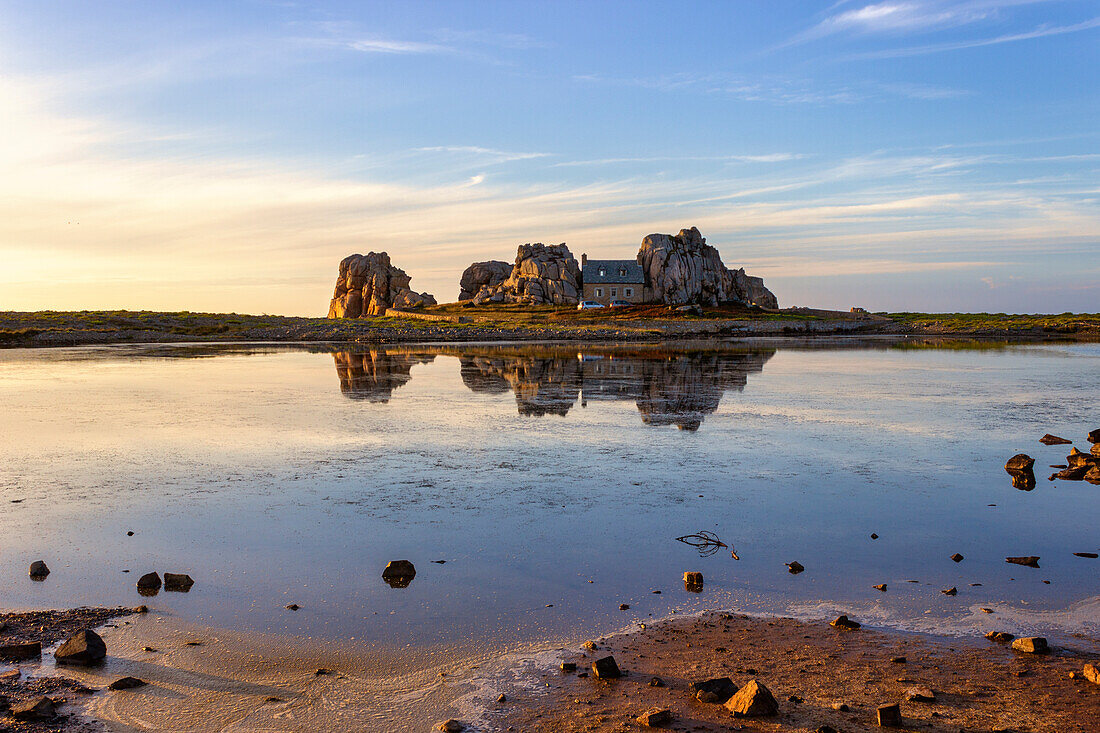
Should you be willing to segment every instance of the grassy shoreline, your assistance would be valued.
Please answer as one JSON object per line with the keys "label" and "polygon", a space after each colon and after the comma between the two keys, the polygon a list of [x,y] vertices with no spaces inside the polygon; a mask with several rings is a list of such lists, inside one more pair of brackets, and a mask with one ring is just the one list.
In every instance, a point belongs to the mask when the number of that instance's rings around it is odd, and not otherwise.
{"label": "grassy shoreline", "polygon": [[1100,314],[1018,314],[908,313],[852,314],[844,312],[805,309],[773,311],[732,307],[706,308],[700,314],[683,312],[664,306],[642,306],[581,312],[569,307],[501,305],[468,307],[453,303],[427,308],[414,314],[394,313],[381,317],[338,319],[243,314],[139,311],[78,311],[0,312],[0,347],[72,346],[122,343],[266,341],[394,343],[424,341],[586,340],[645,341],[763,336],[916,335],[1041,341],[1054,340],[1100,340]]}

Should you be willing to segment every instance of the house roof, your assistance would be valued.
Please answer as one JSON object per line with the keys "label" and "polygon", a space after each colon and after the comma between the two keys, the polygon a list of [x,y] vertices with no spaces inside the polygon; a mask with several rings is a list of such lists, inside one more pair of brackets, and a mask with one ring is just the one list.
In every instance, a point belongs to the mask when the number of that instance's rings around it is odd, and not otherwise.
{"label": "house roof", "polygon": [[588,259],[583,268],[582,275],[584,284],[596,284],[603,283],[614,284],[619,283],[644,285],[644,273],[639,263],[635,260],[596,260]]}

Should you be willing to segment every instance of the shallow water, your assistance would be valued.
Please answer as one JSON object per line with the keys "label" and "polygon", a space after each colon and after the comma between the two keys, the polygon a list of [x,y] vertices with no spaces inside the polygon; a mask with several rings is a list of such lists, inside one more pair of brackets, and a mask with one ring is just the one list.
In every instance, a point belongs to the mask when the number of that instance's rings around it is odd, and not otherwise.
{"label": "shallow water", "polygon": [[[1100,632],[1100,562],[1072,555],[1100,549],[1100,486],[1045,479],[1069,449],[1036,442],[1046,431],[1077,440],[1100,424],[1095,396],[1100,357],[1098,344],[935,349],[884,343],[818,347],[758,342],[704,347],[515,345],[362,347],[160,346],[0,351],[0,595],[6,608],[141,603],[133,583],[145,571],[189,572],[197,581],[190,593],[161,593],[152,604],[188,623],[392,649],[441,648],[476,650],[535,639],[579,638],[671,612],[721,606],[760,612],[822,616],[840,608],[884,625],[952,631],[983,624],[978,606],[994,606],[1047,633]],[[1002,466],[1017,451],[1036,456],[1038,487],[1016,491]],[[704,557],[675,537],[710,530],[735,549]],[[380,575],[393,559],[411,559],[417,575],[407,588],[390,588]],[[53,573],[41,584],[27,579],[27,565],[45,559]],[[704,573],[704,591],[690,594],[680,579],[686,569]],[[1007,555],[1041,555],[1040,570],[1005,564]],[[791,576],[783,564],[795,560],[807,570]]]}

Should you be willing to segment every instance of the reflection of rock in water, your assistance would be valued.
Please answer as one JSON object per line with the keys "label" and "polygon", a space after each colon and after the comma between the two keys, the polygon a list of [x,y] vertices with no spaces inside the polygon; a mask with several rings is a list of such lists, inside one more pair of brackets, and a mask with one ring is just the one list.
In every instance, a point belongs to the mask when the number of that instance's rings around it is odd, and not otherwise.
{"label": "reflection of rock in water", "polygon": [[550,414],[565,416],[577,400],[581,388],[580,371],[576,358],[500,355],[460,356],[461,372],[464,384],[473,391],[496,394],[505,392],[510,388],[515,394],[519,414],[527,416],[542,416]]}
{"label": "reflection of rock in water", "polygon": [[576,356],[557,353],[547,356],[523,353],[496,353],[460,356],[463,381],[472,391],[499,394],[510,388],[515,392],[519,414],[539,416],[549,414],[565,416],[581,395],[584,401],[634,400],[645,423],[651,425],[675,425],[684,430],[698,430],[706,415],[716,412],[725,390],[744,390],[748,374],[759,372],[775,350],[748,352],[697,351],[693,352],[592,353]]}
{"label": "reflection of rock in water", "polygon": [[362,353],[346,352],[334,352],[333,355],[342,393],[349,398],[368,400],[372,402],[384,402],[389,400],[393,391],[410,380],[410,371],[413,365],[433,362],[436,355],[393,353],[375,350]]}

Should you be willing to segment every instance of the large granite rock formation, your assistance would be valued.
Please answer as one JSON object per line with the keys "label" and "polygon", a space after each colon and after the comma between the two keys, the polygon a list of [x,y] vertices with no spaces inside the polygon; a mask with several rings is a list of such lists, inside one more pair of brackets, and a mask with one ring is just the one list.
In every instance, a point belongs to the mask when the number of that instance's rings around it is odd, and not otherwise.
{"label": "large granite rock formation", "polygon": [[495,285],[485,285],[472,297],[473,303],[515,303],[572,305],[578,302],[580,291],[580,266],[564,243],[557,245],[534,244],[519,245],[515,262],[507,279]]}
{"label": "large granite rock formation", "polygon": [[473,262],[463,273],[460,280],[460,290],[459,301],[469,300],[474,298],[484,287],[494,288],[508,279],[512,271],[513,265],[503,261]]}
{"label": "large granite rock formation", "polygon": [[696,227],[682,230],[677,235],[653,234],[644,237],[637,259],[645,272],[648,300],[670,304],[684,304],[717,305],[723,302],[735,301],[772,308],[778,308],[776,297],[763,285],[763,279],[746,275],[743,269],[731,270],[726,268],[716,248],[707,244]]}
{"label": "large granite rock formation", "polygon": [[371,252],[366,255],[353,254],[340,261],[338,278],[328,314],[328,318],[352,318],[384,314],[388,308],[407,308],[437,304],[432,294],[413,292],[410,287],[411,277],[402,270],[392,265],[386,252]]}

